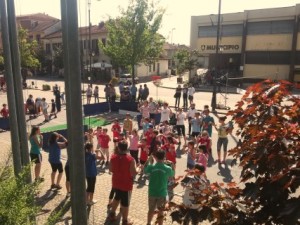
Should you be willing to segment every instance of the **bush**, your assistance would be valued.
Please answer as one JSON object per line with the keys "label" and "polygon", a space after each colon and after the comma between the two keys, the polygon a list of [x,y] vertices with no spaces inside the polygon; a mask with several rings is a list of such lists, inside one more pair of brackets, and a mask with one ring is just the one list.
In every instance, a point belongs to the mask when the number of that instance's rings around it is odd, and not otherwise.
{"label": "bush", "polygon": [[43,91],[47,91],[51,90],[51,89],[50,85],[46,84],[44,84],[43,86],[42,84],[42,89]]}
{"label": "bush", "polygon": [[37,193],[38,187],[38,183],[27,183],[26,179],[27,180],[30,175],[30,166],[25,167],[18,177],[15,177],[11,166],[6,166],[3,168],[1,168],[0,179],[0,224],[11,225],[19,225],[34,224],[34,219],[38,212],[40,208],[35,205],[35,197]]}

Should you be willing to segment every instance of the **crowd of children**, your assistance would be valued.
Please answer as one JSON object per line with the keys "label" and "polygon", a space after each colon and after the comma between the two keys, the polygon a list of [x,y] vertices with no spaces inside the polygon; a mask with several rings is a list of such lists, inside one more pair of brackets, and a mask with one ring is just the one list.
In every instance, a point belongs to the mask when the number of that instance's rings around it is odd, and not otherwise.
{"label": "crowd of children", "polygon": [[[217,162],[221,164],[226,162],[228,140],[227,135],[232,129],[232,124],[225,124],[226,117],[220,117],[218,126],[215,124],[213,118],[209,114],[208,106],[205,107],[202,113],[196,111],[192,114],[187,115],[180,108],[175,112],[169,112],[168,115],[169,120],[175,116],[176,122],[175,126],[170,125],[170,121],[166,120],[157,125],[150,117],[151,116],[148,102],[145,102],[140,109],[143,117],[138,127],[142,127],[142,131],[139,135],[138,129],[133,128],[135,127],[130,114],[127,113],[122,125],[117,118],[114,120],[110,131],[107,128],[97,127],[94,131],[91,127],[85,134],[85,153],[86,179],[87,183],[86,196],[87,204],[93,205],[96,201],[93,198],[95,188],[97,173],[97,165],[104,166],[108,169],[111,160],[110,153],[114,154],[118,152],[118,142],[126,142],[128,145],[128,152],[134,160],[139,170],[140,175],[144,176],[144,170],[147,166],[148,161],[159,151],[164,151],[166,163],[170,163],[175,171],[176,165],[177,154],[187,154],[187,158],[186,165],[187,169],[193,169],[200,165],[205,177],[205,171],[208,166],[208,162],[212,153],[212,142],[211,138],[212,132],[212,127],[214,127],[218,133],[218,139],[216,148],[218,157]],[[55,133],[51,137],[49,144],[52,145],[49,157],[52,169],[51,180],[51,188],[61,189],[60,182],[63,169],[60,159],[60,148],[67,146],[67,140],[62,136]],[[41,165],[40,150],[43,141],[38,128],[34,128],[30,137],[32,147],[31,152],[31,158],[36,162],[35,178],[39,180],[40,169]],[[65,169],[67,180],[66,188],[70,192],[70,177],[67,170],[68,162]],[[185,135],[185,119],[191,126],[190,135]],[[112,188],[109,198],[108,207],[109,207],[115,195],[115,190]],[[173,185],[175,181],[174,176],[169,178],[169,186]],[[108,149],[112,140],[114,144],[114,151]],[[223,158],[221,160],[221,149],[222,145],[224,150]],[[166,103],[162,109],[157,109],[157,112],[165,110]],[[59,172],[56,182],[54,178],[57,171]],[[60,138],[64,142],[57,142]],[[98,145],[93,145],[95,140]],[[180,142],[184,139],[184,143]],[[111,131],[112,139],[110,133]]]}

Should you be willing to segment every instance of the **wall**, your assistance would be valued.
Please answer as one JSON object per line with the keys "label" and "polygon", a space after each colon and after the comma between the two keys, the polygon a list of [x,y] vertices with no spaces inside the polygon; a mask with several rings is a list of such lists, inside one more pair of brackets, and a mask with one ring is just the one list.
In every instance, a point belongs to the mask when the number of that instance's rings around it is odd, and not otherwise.
{"label": "wall", "polygon": [[246,64],[244,67],[244,77],[248,78],[259,79],[288,79],[289,71],[289,65],[270,65]]}
{"label": "wall", "polygon": [[258,50],[262,51],[275,50],[285,50],[290,51],[292,48],[292,34],[274,34],[270,35],[248,35],[246,39],[246,51],[254,51]]}

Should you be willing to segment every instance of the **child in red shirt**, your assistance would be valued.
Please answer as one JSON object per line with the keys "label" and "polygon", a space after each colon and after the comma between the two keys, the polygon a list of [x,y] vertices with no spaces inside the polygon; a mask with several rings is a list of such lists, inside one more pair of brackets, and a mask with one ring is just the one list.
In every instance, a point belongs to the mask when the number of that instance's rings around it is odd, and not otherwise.
{"label": "child in red shirt", "polygon": [[[121,132],[121,127],[117,118],[114,120],[114,124],[112,125],[112,129],[111,129],[113,133],[113,139],[119,139]],[[114,143],[116,147],[116,142],[114,142]]]}
{"label": "child in red shirt", "polygon": [[203,131],[200,137],[200,134],[197,138],[197,148],[200,145],[205,145],[206,147],[207,152],[210,156],[211,154],[211,148],[212,142],[207,131]]}
{"label": "child in red shirt", "polygon": [[3,107],[0,112],[1,116],[4,118],[8,118],[9,114],[9,112],[7,108],[7,104],[4,104],[2,105]]}
{"label": "child in red shirt", "polygon": [[138,147],[141,151],[140,153],[140,157],[141,171],[143,171],[144,165],[148,159],[149,148],[147,146],[147,142],[146,138],[143,138],[138,146]]}
{"label": "child in red shirt", "polygon": [[[109,143],[111,140],[110,136],[106,133],[108,132],[107,128],[104,128],[103,131],[104,132],[99,135],[99,136],[101,151],[106,157],[106,164],[107,166],[110,159],[109,156]],[[104,164],[104,161],[103,162]]]}

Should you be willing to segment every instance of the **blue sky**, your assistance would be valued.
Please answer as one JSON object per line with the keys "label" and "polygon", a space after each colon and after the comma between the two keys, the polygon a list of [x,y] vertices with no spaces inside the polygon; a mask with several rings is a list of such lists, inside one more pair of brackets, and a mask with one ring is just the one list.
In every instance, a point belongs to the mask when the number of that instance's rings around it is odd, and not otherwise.
{"label": "blue sky", "polygon": [[[166,8],[166,12],[160,32],[162,34],[166,37],[169,42],[171,41],[171,32],[173,28],[173,33],[172,42],[175,43],[185,44],[189,45],[190,35],[190,20],[191,16],[213,14],[217,14],[218,10],[218,0],[184,0],[186,1],[178,0],[160,0],[159,6]],[[222,13],[239,12],[246,10],[255,9],[277,7],[293,6],[300,3],[300,0],[222,0]],[[60,0],[15,0],[17,15],[24,14],[37,13],[39,12],[48,14],[55,17],[60,18]],[[102,21],[108,18],[108,16],[115,17],[119,15],[119,7],[127,7],[129,0],[91,0],[91,20],[93,24],[97,24]],[[87,0],[78,0],[79,11],[81,16],[78,23],[83,26],[87,25]]]}

